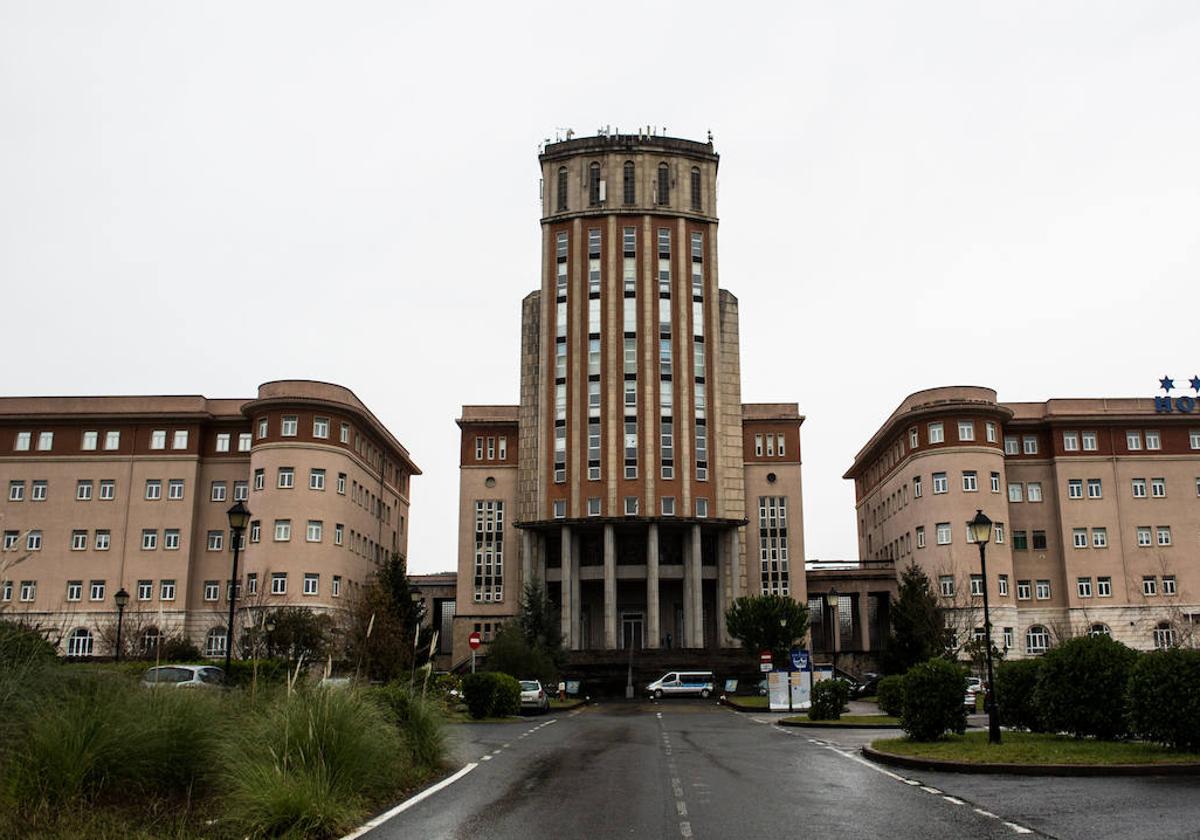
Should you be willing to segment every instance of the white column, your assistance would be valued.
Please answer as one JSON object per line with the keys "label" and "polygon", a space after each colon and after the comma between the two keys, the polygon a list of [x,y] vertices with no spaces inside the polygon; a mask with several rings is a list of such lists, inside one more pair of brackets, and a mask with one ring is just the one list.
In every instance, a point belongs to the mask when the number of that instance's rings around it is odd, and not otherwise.
{"label": "white column", "polygon": [[524,587],[530,582],[534,575],[533,560],[534,533],[528,530],[521,530],[521,578],[520,582],[521,592],[523,595]]}
{"label": "white column", "polygon": [[701,532],[699,524],[694,524],[691,529],[691,536],[690,566],[687,572],[692,580],[692,603],[693,619],[691,623],[693,634],[691,647],[699,648],[704,646],[703,597],[702,574]]}
{"label": "white column", "polygon": [[617,646],[617,626],[615,532],[612,524],[605,524],[603,536],[604,564],[604,645],[606,650],[615,650]]}
{"label": "white column", "polygon": [[739,530],[734,528],[729,531],[728,538],[728,544],[731,580],[730,595],[731,601],[743,596],[741,577],[740,548]]}
{"label": "white column", "polygon": [[726,636],[724,616],[729,605],[728,593],[729,587],[727,576],[729,572],[728,551],[728,540],[723,533],[717,540],[717,552],[716,605],[716,639],[718,647],[730,647],[730,641]]}
{"label": "white column", "polygon": [[590,640],[583,639],[582,632],[581,588],[580,577],[581,545],[580,534],[572,532],[571,537],[572,549],[571,547],[572,581],[571,592],[572,614],[573,621],[572,628],[573,650],[581,650],[590,644]]}
{"label": "white column", "polygon": [[677,634],[676,645],[681,648],[692,648],[693,627],[693,601],[692,590],[693,580],[691,572],[692,555],[690,539],[684,539],[680,544],[683,562],[683,575],[682,584],[683,626],[676,629]]}
{"label": "white column", "polygon": [[563,525],[560,533],[561,545],[561,593],[560,597],[561,629],[564,646],[569,650],[576,649],[574,643],[574,630],[575,622],[573,612],[574,603],[573,592],[574,587],[573,574],[573,559],[571,530],[569,526]]}
{"label": "white column", "polygon": [[646,565],[646,576],[647,619],[645,644],[647,648],[656,649],[660,646],[660,629],[659,558],[658,530],[656,524],[652,523],[648,525]]}

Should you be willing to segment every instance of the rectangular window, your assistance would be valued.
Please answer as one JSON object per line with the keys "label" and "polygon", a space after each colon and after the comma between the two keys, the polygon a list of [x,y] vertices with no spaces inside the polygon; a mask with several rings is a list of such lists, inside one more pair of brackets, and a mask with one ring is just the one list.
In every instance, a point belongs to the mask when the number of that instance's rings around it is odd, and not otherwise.
{"label": "rectangular window", "polygon": [[1156,532],[1157,544],[1160,546],[1168,546],[1172,544],[1171,530],[1169,526],[1160,526],[1162,525],[1156,527]]}
{"label": "rectangular window", "polygon": [[926,545],[926,539],[924,526],[917,526],[915,530],[917,549],[923,549]]}
{"label": "rectangular window", "polygon": [[344,525],[341,523],[335,523],[334,540],[334,544],[338,546],[343,545],[344,539]]}
{"label": "rectangular window", "polygon": [[1157,596],[1157,579],[1152,576],[1145,576],[1142,578],[1143,594],[1145,596]]}
{"label": "rectangular window", "polygon": [[334,597],[340,597],[341,593],[341,587],[342,579],[340,575],[332,575],[331,596]]}
{"label": "rectangular window", "polygon": [[314,468],[310,470],[310,480],[309,484],[310,490],[321,491],[325,491],[325,481],[326,473],[325,469]]}
{"label": "rectangular window", "polygon": [[231,439],[231,433],[220,433],[216,435],[215,444],[215,451],[218,453],[226,453],[230,451]]}
{"label": "rectangular window", "polygon": [[142,579],[137,582],[137,601],[150,601],[153,595],[153,580]]}
{"label": "rectangular window", "polygon": [[1040,482],[1030,482],[1026,485],[1027,497],[1027,501],[1031,503],[1042,502],[1042,487]]}
{"label": "rectangular window", "polygon": [[22,501],[25,496],[25,485],[24,481],[20,481],[10,480],[9,485],[9,493],[8,495],[9,501]]}
{"label": "rectangular window", "polygon": [[1008,596],[1009,592],[1009,578],[1007,574],[1000,574],[998,577],[998,594],[1001,596]]}
{"label": "rectangular window", "polygon": [[84,431],[82,434],[81,449],[85,451],[93,451],[97,449],[98,441],[98,431]]}
{"label": "rectangular window", "polygon": [[93,489],[93,482],[90,480],[77,480],[76,499],[80,501],[86,501],[91,500]]}
{"label": "rectangular window", "polygon": [[1142,449],[1142,444],[1141,433],[1138,431],[1127,431],[1126,436],[1126,443],[1128,451],[1138,451]]}
{"label": "rectangular window", "polygon": [[238,452],[248,452],[251,450],[252,442],[252,435],[249,433],[239,433],[238,438]]}
{"label": "rectangular window", "polygon": [[249,492],[248,483],[245,481],[235,481],[233,487],[233,497],[234,501],[247,501],[249,497]]}
{"label": "rectangular window", "polygon": [[166,447],[167,430],[163,429],[152,430],[151,434],[150,447],[151,450],[164,450]]}
{"label": "rectangular window", "polygon": [[1106,528],[1092,528],[1092,544],[1094,548],[1106,548],[1108,545]]}
{"label": "rectangular window", "polygon": [[303,594],[309,596],[314,596],[319,594],[319,574],[315,573],[305,573],[303,583]]}
{"label": "rectangular window", "polygon": [[697,498],[695,502],[696,510],[696,518],[708,518],[708,500],[705,498]]}
{"label": "rectangular window", "polygon": [[1036,583],[1035,593],[1037,600],[1048,600],[1051,596],[1051,590],[1050,581],[1045,579],[1038,579]]}
{"label": "rectangular window", "polygon": [[1097,433],[1094,431],[1084,431],[1082,434],[1082,449],[1085,451],[1097,451]]}
{"label": "rectangular window", "polygon": [[1019,439],[1015,436],[1004,436],[1004,450],[1006,456],[1014,456],[1019,454]]}
{"label": "rectangular window", "polygon": [[977,491],[977,475],[976,471],[964,471],[962,475],[962,488],[964,492],[973,492]]}
{"label": "rectangular window", "polygon": [[162,484],[161,480],[153,479],[155,480],[146,480],[145,489],[145,500],[159,500],[162,496]]}
{"label": "rectangular window", "polygon": [[1155,498],[1164,498],[1166,495],[1165,478],[1160,477],[1151,479],[1151,495]]}
{"label": "rectangular window", "polygon": [[31,483],[31,501],[45,501],[48,494],[48,483],[44,480],[36,480]]}
{"label": "rectangular window", "polygon": [[210,500],[214,502],[222,502],[226,501],[227,493],[227,486],[225,482],[212,482],[210,493]]}
{"label": "rectangular window", "polygon": [[279,467],[277,477],[277,487],[283,489],[290,489],[294,487],[294,468],[290,467]]}
{"label": "rectangular window", "polygon": [[1077,592],[1079,597],[1084,598],[1088,598],[1092,597],[1092,579],[1089,577],[1081,577],[1077,579]]}
{"label": "rectangular window", "polygon": [[972,597],[982,597],[984,593],[983,577],[980,575],[971,574],[970,579],[970,593]]}
{"label": "rectangular window", "polygon": [[287,573],[283,572],[273,572],[271,576],[271,595],[285,595],[287,590]]}
{"label": "rectangular window", "polygon": [[587,500],[587,514],[589,517],[600,516],[601,512],[601,501],[599,497],[589,497]]}
{"label": "rectangular window", "polygon": [[274,540],[281,542],[290,541],[291,529],[291,520],[276,520],[274,528]]}
{"label": "rectangular window", "polygon": [[1047,550],[1047,540],[1045,531],[1041,530],[1034,530],[1032,533],[1032,550]]}
{"label": "rectangular window", "polygon": [[939,586],[940,594],[944,597],[953,597],[955,592],[954,580],[953,576],[947,575],[943,575],[939,577]]}
{"label": "rectangular window", "polygon": [[1004,544],[1005,540],[1005,532],[1004,523],[996,522],[993,529],[993,539],[996,544]]}
{"label": "rectangular window", "polygon": [[28,532],[26,540],[26,549],[32,551],[41,550],[42,546],[42,532],[39,530],[32,530]]}
{"label": "rectangular window", "polygon": [[975,429],[974,422],[969,420],[960,420],[958,423],[958,437],[959,441],[975,441]]}
{"label": "rectangular window", "polygon": [[308,520],[306,531],[306,542],[321,542],[323,531],[323,521],[319,520]]}
{"label": "rectangular window", "polygon": [[1193,450],[1200,450],[1200,429],[1193,429],[1189,431],[1189,438],[1190,448]]}
{"label": "rectangular window", "polygon": [[260,491],[264,489],[265,485],[265,468],[255,468],[253,475],[254,491]]}
{"label": "rectangular window", "polygon": [[947,545],[951,543],[952,537],[952,531],[950,523],[945,522],[936,524],[936,537],[938,545]]}
{"label": "rectangular window", "polygon": [[160,600],[167,601],[172,601],[175,599],[176,583],[174,579],[164,579],[160,581]]}
{"label": "rectangular window", "polygon": [[1153,543],[1153,538],[1152,529],[1148,526],[1139,526],[1137,529],[1137,543],[1139,547],[1150,547]]}
{"label": "rectangular window", "polygon": [[206,580],[203,585],[203,599],[207,602],[216,602],[219,598],[219,582],[216,580]]}
{"label": "rectangular window", "polygon": [[933,483],[933,492],[935,495],[940,494],[944,494],[948,492],[948,482],[946,473],[942,472],[935,472],[932,477]]}
{"label": "rectangular window", "polygon": [[329,435],[329,418],[325,417],[314,417],[313,422],[313,437],[316,439],[327,439]]}
{"label": "rectangular window", "polygon": [[[475,602],[496,603],[503,601],[504,565],[504,502],[500,500],[476,500],[474,505],[475,511],[475,530],[473,576],[473,598]],[[558,503],[562,502],[565,517],[565,500],[555,500],[555,515],[558,516]]]}
{"label": "rectangular window", "polygon": [[944,442],[944,427],[941,422],[927,424],[927,441],[931,444]]}
{"label": "rectangular window", "polygon": [[1175,575],[1170,575],[1162,577],[1162,591],[1163,595],[1177,595],[1176,580]]}
{"label": "rectangular window", "polygon": [[[180,546],[180,529],[165,529],[163,533],[163,546],[164,550],[178,550]],[[214,532],[219,534],[221,532]]]}
{"label": "rectangular window", "polygon": [[154,550],[157,548],[158,536],[157,530],[151,529],[144,529],[142,532],[142,543],[141,545],[143,550]]}
{"label": "rectangular window", "polygon": [[912,481],[913,487],[913,494],[914,498],[921,498],[923,492],[921,476],[915,476]]}
{"label": "rectangular window", "polygon": [[1001,486],[1000,473],[996,472],[990,472],[990,491],[997,494],[1001,492]]}
{"label": "rectangular window", "polygon": [[1161,437],[1159,431],[1145,431],[1145,446],[1147,450],[1161,450]]}
{"label": "rectangular window", "polygon": [[336,488],[338,494],[345,495],[346,491],[346,485],[347,477],[346,473],[338,473]]}
{"label": "rectangular window", "polygon": [[212,530],[207,532],[207,551],[221,551],[223,547],[223,532],[219,530]]}
{"label": "rectangular window", "polygon": [[1093,499],[1102,498],[1102,483],[1101,479],[1088,479],[1087,484],[1088,498]]}
{"label": "rectangular window", "polygon": [[986,442],[991,443],[997,443],[997,426],[995,422],[991,421],[987,421],[985,424],[985,434]]}
{"label": "rectangular window", "polygon": [[1096,591],[1098,597],[1112,597],[1112,590],[1111,577],[1104,576],[1106,577],[1098,577],[1096,583]]}
{"label": "rectangular window", "polygon": [[1028,550],[1028,538],[1027,531],[1023,530],[1014,530],[1012,533],[1012,544],[1013,550]]}
{"label": "rectangular window", "polygon": [[674,497],[662,497],[661,502],[661,514],[664,516],[675,516],[675,501]]}
{"label": "rectangular window", "polygon": [[909,431],[909,449],[918,449],[919,439],[919,435],[917,427],[912,427]]}
{"label": "rectangular window", "polygon": [[96,551],[105,551],[109,550],[111,543],[111,534],[109,530],[105,529],[99,529],[95,531],[94,540],[94,546]]}
{"label": "rectangular window", "polygon": [[20,584],[20,595],[19,597],[21,602],[33,602],[36,598],[37,580],[23,580]]}
{"label": "rectangular window", "polygon": [[120,431],[107,431],[105,434],[105,450],[111,451],[120,449]]}
{"label": "rectangular window", "polygon": [[1073,544],[1076,549],[1086,549],[1088,546],[1088,540],[1087,529],[1083,528],[1073,529]]}
{"label": "rectangular window", "polygon": [[1064,451],[1078,451],[1079,447],[1079,437],[1077,432],[1063,432],[1062,434]]}
{"label": "rectangular window", "polygon": [[186,450],[188,446],[188,438],[189,432],[186,430],[178,430],[174,432],[172,447],[175,450]]}
{"label": "rectangular window", "polygon": [[1023,452],[1027,455],[1036,455],[1038,452],[1038,441],[1036,436],[1030,435],[1026,435],[1022,437]]}
{"label": "rectangular window", "polygon": [[563,499],[557,499],[553,501],[553,518],[558,519],[566,518],[566,501]]}
{"label": "rectangular window", "polygon": [[1083,483],[1081,479],[1068,479],[1068,499],[1083,499]]}
{"label": "rectangular window", "polygon": [[1146,498],[1147,494],[1147,481],[1143,478],[1135,478],[1131,480],[1132,492],[1132,496],[1135,498]]}
{"label": "rectangular window", "polygon": [[261,520],[253,520],[250,524],[250,543],[259,543],[261,540]]}
{"label": "rectangular window", "polygon": [[638,515],[639,507],[639,499],[635,496],[627,496],[624,500],[624,508],[626,516],[634,516]]}
{"label": "rectangular window", "polygon": [[32,433],[27,431],[23,431],[17,433],[14,443],[14,451],[27,451],[31,448]]}
{"label": "rectangular window", "polygon": [[90,582],[89,592],[90,600],[96,602],[100,602],[104,600],[106,586],[105,581],[99,580],[94,580]]}
{"label": "rectangular window", "polygon": [[761,589],[764,594],[788,595],[790,589],[790,566],[787,512],[787,498],[782,496],[776,497],[759,497],[759,541]]}
{"label": "rectangular window", "polygon": [[298,435],[298,415],[284,415],[281,419],[281,435],[285,437],[293,437]]}
{"label": "rectangular window", "polygon": [[76,530],[72,532],[72,550],[79,551],[87,549],[88,533],[86,530]]}

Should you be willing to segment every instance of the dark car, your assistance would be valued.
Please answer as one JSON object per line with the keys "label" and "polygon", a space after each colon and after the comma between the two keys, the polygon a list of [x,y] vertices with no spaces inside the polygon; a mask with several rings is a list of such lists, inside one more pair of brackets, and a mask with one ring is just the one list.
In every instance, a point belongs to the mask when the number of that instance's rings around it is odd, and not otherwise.
{"label": "dark car", "polygon": [[882,678],[882,675],[872,672],[868,672],[863,674],[861,682],[852,696],[857,699],[859,698],[877,695],[879,682]]}

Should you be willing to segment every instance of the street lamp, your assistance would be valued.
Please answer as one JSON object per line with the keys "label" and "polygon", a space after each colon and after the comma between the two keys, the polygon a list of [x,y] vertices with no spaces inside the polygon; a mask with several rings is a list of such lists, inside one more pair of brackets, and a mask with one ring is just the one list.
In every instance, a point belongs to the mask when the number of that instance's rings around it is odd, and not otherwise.
{"label": "street lamp", "polygon": [[986,567],[986,546],[991,537],[993,522],[978,509],[975,517],[967,523],[969,532],[979,547],[984,610],[984,622],[988,686],[986,702],[989,719],[989,734],[988,739],[990,744],[999,744],[1001,740],[999,721],[998,702],[993,669],[991,630]]}
{"label": "street lamp", "polygon": [[826,603],[830,610],[831,614],[830,636],[829,637],[832,650],[832,662],[835,678],[837,670],[837,658],[839,643],[840,628],[838,621],[838,612],[840,595],[835,586],[831,588],[826,596]]}
{"label": "street lamp", "polygon": [[225,677],[228,682],[231,678],[231,657],[237,592],[238,566],[241,536],[247,526],[251,514],[242,501],[238,501],[226,512],[232,534],[233,552],[232,571],[228,593],[229,605],[229,612],[226,639],[225,662]]}
{"label": "street lamp", "polygon": [[114,598],[118,611],[118,621],[116,637],[116,644],[115,661],[119,662],[121,660],[122,646],[122,636],[123,612],[129,601],[129,594],[122,586],[115,594]]}

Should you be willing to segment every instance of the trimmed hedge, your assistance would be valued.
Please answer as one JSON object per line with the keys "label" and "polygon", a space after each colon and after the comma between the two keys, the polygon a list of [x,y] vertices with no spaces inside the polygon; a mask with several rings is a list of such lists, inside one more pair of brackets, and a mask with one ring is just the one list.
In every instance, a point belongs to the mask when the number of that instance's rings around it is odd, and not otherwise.
{"label": "trimmed hedge", "polygon": [[812,689],[812,700],[808,715],[809,720],[840,720],[842,709],[849,700],[849,685],[846,681],[839,679],[827,679],[816,683]]}
{"label": "trimmed hedge", "polygon": [[901,718],[901,726],[911,740],[930,741],[940,739],[947,731],[962,735],[966,727],[966,713],[963,702],[966,689],[966,670],[960,666],[941,658],[934,658],[911,668],[903,678],[903,704]]}
{"label": "trimmed hedge", "polygon": [[1002,662],[995,671],[996,689],[1001,721],[1003,725],[1032,732],[1042,732],[1046,730],[1042,722],[1041,711],[1034,698],[1043,663],[1040,658]]}
{"label": "trimmed hedge", "polygon": [[[1106,635],[1074,637],[1046,653],[1042,658],[1042,665],[1034,698],[1041,711],[1041,719],[1049,731],[1069,733],[1077,737],[1095,737],[1107,740],[1125,738],[1129,730],[1126,714],[1125,694],[1131,671],[1138,657],[1136,652]],[[1001,693],[1001,705],[1006,701]]]}
{"label": "trimmed hedge", "polygon": [[516,715],[520,710],[520,685],[516,678],[506,674],[491,672],[481,672],[465,676],[462,682],[464,699],[471,717],[478,719],[494,716]]}
{"label": "trimmed hedge", "polygon": [[877,700],[879,708],[884,714],[900,718],[903,710],[903,675],[893,675],[882,678],[879,682],[877,689]]}
{"label": "trimmed hedge", "polygon": [[1132,668],[1127,686],[1128,719],[1132,733],[1138,737],[1180,750],[1200,751],[1200,651],[1174,648],[1140,656]]}

